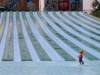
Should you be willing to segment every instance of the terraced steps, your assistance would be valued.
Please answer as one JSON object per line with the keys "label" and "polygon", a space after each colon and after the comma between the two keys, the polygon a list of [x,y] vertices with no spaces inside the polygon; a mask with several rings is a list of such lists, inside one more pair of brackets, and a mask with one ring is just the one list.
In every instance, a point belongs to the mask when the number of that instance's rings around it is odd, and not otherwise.
{"label": "terraced steps", "polygon": [[81,12],[31,12],[33,11],[27,12],[24,11],[20,12],[19,11],[13,12],[6,12],[6,11],[1,13],[0,24],[0,61],[74,61],[78,60],[77,55],[79,54],[80,50],[84,50],[86,52],[82,55],[84,55],[84,60],[100,60],[100,24],[99,20],[96,19],[85,14]]}

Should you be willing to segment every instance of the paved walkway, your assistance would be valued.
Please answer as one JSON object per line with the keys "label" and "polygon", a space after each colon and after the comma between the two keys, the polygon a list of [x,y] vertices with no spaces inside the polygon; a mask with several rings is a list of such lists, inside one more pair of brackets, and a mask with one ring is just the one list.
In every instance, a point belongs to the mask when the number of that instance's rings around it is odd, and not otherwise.
{"label": "paved walkway", "polygon": [[100,75],[100,61],[85,61],[85,64],[83,65],[79,65],[78,61],[68,61],[64,62],[56,61],[44,61],[40,62],[42,61],[37,62],[29,61],[23,61],[17,62],[15,61],[11,62],[7,62],[4,61],[0,62],[0,75],[7,75],[5,74],[10,75]]}

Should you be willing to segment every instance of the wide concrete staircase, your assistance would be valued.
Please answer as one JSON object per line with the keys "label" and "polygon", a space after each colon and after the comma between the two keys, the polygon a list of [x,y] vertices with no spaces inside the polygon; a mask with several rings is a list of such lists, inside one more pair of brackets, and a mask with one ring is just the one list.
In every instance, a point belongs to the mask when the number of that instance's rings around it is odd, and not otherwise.
{"label": "wide concrete staircase", "polygon": [[13,12],[8,12],[4,11],[6,12],[1,12],[0,23],[0,61],[75,61],[79,59],[77,57],[80,52],[80,50],[84,50],[86,52],[82,55],[84,56],[84,60],[100,60],[100,19],[97,18],[93,16],[79,12],[31,12],[33,11],[27,12],[24,11],[20,12],[19,11]]}

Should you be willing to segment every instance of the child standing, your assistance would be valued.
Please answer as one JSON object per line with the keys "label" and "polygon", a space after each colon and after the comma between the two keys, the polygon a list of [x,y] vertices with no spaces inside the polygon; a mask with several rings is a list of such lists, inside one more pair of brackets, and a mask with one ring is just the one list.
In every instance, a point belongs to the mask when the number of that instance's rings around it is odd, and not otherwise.
{"label": "child standing", "polygon": [[78,54],[79,62],[80,64],[84,64],[83,59],[82,61],[83,56],[81,55],[85,52],[82,50],[81,49],[79,56]]}

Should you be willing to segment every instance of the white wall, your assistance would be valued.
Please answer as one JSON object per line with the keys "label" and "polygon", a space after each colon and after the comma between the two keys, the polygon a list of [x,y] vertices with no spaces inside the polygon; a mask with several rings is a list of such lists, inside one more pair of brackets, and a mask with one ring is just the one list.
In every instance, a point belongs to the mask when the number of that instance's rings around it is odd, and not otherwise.
{"label": "white wall", "polygon": [[44,0],[39,0],[40,4],[39,5],[40,11],[44,11]]}
{"label": "white wall", "polygon": [[85,12],[90,13],[90,12],[92,9],[92,4],[93,0],[83,0],[83,12]]}

